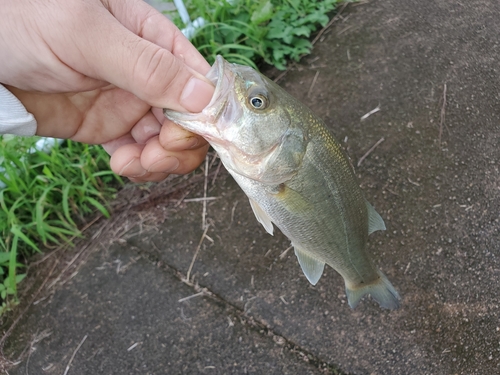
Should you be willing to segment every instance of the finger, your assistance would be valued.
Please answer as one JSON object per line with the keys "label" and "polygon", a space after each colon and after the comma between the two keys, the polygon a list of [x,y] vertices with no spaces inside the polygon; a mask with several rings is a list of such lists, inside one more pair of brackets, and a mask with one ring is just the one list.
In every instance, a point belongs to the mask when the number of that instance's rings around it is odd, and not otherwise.
{"label": "finger", "polygon": [[151,138],[158,135],[161,129],[161,124],[153,114],[150,110],[144,117],[140,119],[137,123],[132,129],[131,134],[137,143],[144,144]]}
{"label": "finger", "polygon": [[116,150],[111,157],[110,161],[110,165],[113,172],[122,176],[127,177],[134,182],[144,182],[148,181],[155,182],[161,181],[167,177],[169,173],[157,172],[149,172],[144,169],[140,161],[140,156],[145,146],[134,143],[135,144],[128,144],[121,147]]}
{"label": "finger", "polygon": [[[198,148],[206,145],[207,141],[202,137],[186,130],[179,125],[165,118],[162,109],[156,108],[152,108],[151,112],[162,124],[162,126],[159,139],[164,148],[174,151],[179,151],[191,148]],[[196,138],[197,140],[196,144],[187,144],[183,141],[195,141],[190,138]]]}
{"label": "finger", "polygon": [[180,166],[172,173],[179,174],[186,174],[191,172],[198,168],[205,159],[209,148],[209,144],[204,146],[197,149],[175,152],[178,156],[181,161]]}
{"label": "finger", "polygon": [[143,167],[140,161],[141,153],[145,146],[134,143],[130,144],[122,145],[113,152],[110,161],[110,166],[114,173],[126,177],[139,178],[145,176],[148,172]]}
{"label": "finger", "polygon": [[141,155],[141,164],[148,172],[157,172],[181,174],[185,174],[191,172],[199,166],[203,160],[208,150],[208,145],[193,150],[177,151],[170,151],[163,148],[156,137],[150,140],[144,148]]}
{"label": "finger", "polygon": [[205,147],[207,143],[204,138],[198,135],[192,133],[186,130],[180,126],[167,119],[164,120],[159,136],[159,141],[162,146],[167,150],[172,151],[180,151],[198,148]]}
{"label": "finger", "polygon": [[137,143],[131,134],[127,134],[123,136],[108,142],[102,144],[102,146],[106,152],[110,155],[113,155],[117,149],[125,145],[136,143]]}

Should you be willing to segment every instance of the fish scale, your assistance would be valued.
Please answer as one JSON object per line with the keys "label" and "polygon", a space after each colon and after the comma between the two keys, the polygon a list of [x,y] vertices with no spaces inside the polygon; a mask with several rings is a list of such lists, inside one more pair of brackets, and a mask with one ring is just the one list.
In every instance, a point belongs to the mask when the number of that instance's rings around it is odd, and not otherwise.
{"label": "fish scale", "polygon": [[326,263],[337,271],[344,279],[349,304],[353,309],[363,296],[369,294],[384,308],[394,309],[399,307],[400,296],[387,278],[375,267],[367,250],[368,235],[377,230],[385,230],[385,225],[381,217],[364,198],[347,155],[323,123],[314,113],[272,81],[249,67],[229,63],[219,56],[207,76],[216,86],[213,99],[202,112],[195,114],[164,110],[165,116],[188,130],[203,136],[214,147],[226,168],[248,197],[257,219],[271,235],[275,224],[291,241],[299,263],[307,279],[314,285],[319,281]]}

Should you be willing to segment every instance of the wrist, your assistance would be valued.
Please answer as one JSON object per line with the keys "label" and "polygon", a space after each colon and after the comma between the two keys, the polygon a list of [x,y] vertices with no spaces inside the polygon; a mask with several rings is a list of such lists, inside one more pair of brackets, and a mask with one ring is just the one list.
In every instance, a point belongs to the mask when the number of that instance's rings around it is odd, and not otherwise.
{"label": "wrist", "polygon": [[35,134],[39,136],[59,138],[71,138],[77,130],[73,128],[78,126],[80,118],[80,114],[74,110],[74,106],[68,96],[64,94],[48,94],[37,92],[27,91],[11,86],[4,86],[13,94],[29,114],[33,116],[36,125],[31,135]]}
{"label": "wrist", "polygon": [[0,134],[11,134],[25,136],[30,136],[35,135],[37,128],[37,122],[33,114],[28,111],[20,99],[6,87],[0,84]]}

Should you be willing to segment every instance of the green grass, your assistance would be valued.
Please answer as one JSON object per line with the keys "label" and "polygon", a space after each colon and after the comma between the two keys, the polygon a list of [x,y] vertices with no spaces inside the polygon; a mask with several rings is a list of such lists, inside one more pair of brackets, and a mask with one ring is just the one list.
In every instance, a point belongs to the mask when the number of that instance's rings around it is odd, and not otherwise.
{"label": "green grass", "polygon": [[85,216],[97,212],[109,217],[105,204],[115,195],[117,183],[121,183],[121,179],[109,170],[109,157],[101,146],[93,146],[67,141],[62,146],[56,145],[48,154],[40,151],[28,152],[39,138],[35,137],[26,138],[2,136],[0,140],[0,166],[5,170],[0,173],[0,181],[7,186],[0,188],[0,296],[2,300],[0,315],[17,303],[17,285],[25,276],[25,266],[18,261],[40,251],[40,246],[49,247],[72,243],[72,239],[80,235],[78,227],[83,225]]}
{"label": "green grass", "polygon": [[[335,7],[339,0],[327,0],[321,1],[309,0],[186,0],[186,4],[191,20],[201,17],[206,21],[205,25],[197,30],[192,42],[207,60],[212,64],[219,53],[229,61],[251,66],[257,69],[257,64],[263,61],[284,71],[288,60],[298,61],[301,56],[309,53],[312,47],[309,37],[318,27],[326,25],[329,20],[328,15]],[[185,26],[175,13],[171,15],[176,25],[181,29]]]}

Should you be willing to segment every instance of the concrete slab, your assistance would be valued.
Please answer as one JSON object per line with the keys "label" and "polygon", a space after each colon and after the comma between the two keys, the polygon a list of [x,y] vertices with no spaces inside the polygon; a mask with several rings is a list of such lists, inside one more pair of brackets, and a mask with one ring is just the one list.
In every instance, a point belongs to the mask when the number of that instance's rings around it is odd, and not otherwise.
{"label": "concrete slab", "polygon": [[[320,370],[290,351],[283,339],[270,333],[241,316],[230,306],[213,297],[195,296],[193,289],[179,280],[172,269],[160,267],[137,254],[136,249],[113,245],[112,250],[94,254],[73,279],[58,290],[52,297],[33,310],[14,335],[16,339],[10,345],[23,348],[26,342],[33,342],[31,354],[25,357],[23,362],[9,371],[10,374],[63,374],[70,363],[68,374],[299,374],[321,374]],[[26,327],[36,327],[36,336],[33,330],[28,331]]]}

